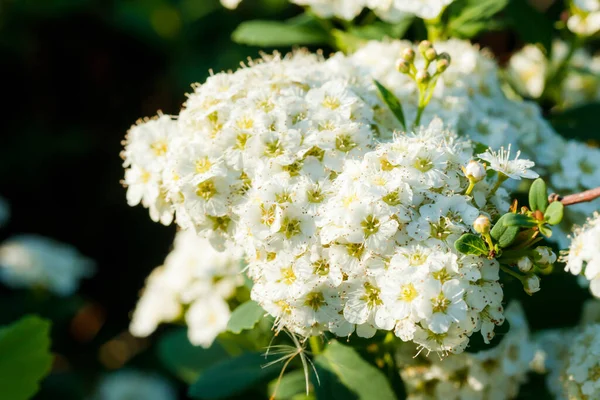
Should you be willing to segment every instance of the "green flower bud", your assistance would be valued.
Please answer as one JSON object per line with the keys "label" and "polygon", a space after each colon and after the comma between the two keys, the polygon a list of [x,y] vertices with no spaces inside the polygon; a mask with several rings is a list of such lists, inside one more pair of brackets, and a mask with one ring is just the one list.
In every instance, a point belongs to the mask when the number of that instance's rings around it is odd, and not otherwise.
{"label": "green flower bud", "polygon": [[490,219],[486,216],[485,215],[481,215],[473,222],[473,227],[476,232],[481,234],[485,234],[489,233],[491,227],[491,223]]}
{"label": "green flower bud", "polygon": [[415,78],[417,82],[417,83],[421,84],[422,83],[428,83],[430,79],[430,74],[425,70],[421,70],[419,71],[418,71]]}
{"label": "green flower bud", "polygon": [[527,277],[523,282],[525,292],[530,295],[539,291],[540,289],[540,280],[538,276],[536,275],[532,275],[528,277]]}
{"label": "green flower bud", "polygon": [[449,63],[451,62],[451,58],[449,54],[445,52],[441,53],[440,53],[437,58],[439,60],[445,60]]}
{"label": "green flower bud", "polygon": [[517,265],[520,271],[524,273],[528,273],[533,267],[533,263],[529,257],[523,257],[518,260],[518,261]]}
{"label": "green flower bud", "polygon": [[437,59],[437,53],[435,49],[434,48],[430,48],[425,51],[424,56],[428,61],[433,61]]}
{"label": "green flower bud", "polygon": [[449,63],[447,60],[443,59],[442,60],[438,60],[436,64],[436,71],[439,73],[443,73],[449,67]]}
{"label": "green flower bud", "polygon": [[432,43],[427,40],[425,40],[419,43],[421,44],[418,45],[418,49],[420,53],[424,56],[425,56],[426,51],[433,48]]}
{"label": "green flower bud", "polygon": [[396,69],[400,72],[405,74],[409,73],[410,69],[410,66],[408,62],[404,59],[399,59],[396,64]]}
{"label": "green flower bud", "polygon": [[413,49],[411,48],[406,48],[402,53],[402,57],[407,63],[411,63],[414,61],[415,57],[415,53]]}

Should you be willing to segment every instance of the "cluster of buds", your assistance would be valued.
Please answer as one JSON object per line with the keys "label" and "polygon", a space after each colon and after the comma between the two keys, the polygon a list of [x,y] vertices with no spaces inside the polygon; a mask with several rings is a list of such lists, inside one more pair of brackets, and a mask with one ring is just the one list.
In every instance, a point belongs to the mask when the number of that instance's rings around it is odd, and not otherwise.
{"label": "cluster of buds", "polygon": [[451,59],[448,53],[438,53],[430,42],[426,40],[419,43],[418,50],[422,55],[424,62],[422,68],[417,68],[415,63],[416,53],[412,48],[408,48],[403,51],[402,56],[397,62],[396,67],[398,71],[411,77],[417,84],[419,91],[419,101],[417,118],[414,124],[415,126],[419,124],[422,112],[431,99],[437,80],[442,73],[449,67]]}

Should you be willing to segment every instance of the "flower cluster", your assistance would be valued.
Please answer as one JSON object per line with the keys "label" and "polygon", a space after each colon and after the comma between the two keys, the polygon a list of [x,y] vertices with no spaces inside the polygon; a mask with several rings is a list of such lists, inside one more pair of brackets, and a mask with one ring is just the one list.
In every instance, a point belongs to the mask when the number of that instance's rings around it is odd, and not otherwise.
{"label": "flower cluster", "polygon": [[[578,192],[600,186],[600,175],[595,174],[600,158],[600,150],[578,141],[565,139],[555,132],[542,115],[540,107],[535,102],[512,100],[505,95],[498,74],[498,66],[490,56],[468,42],[453,39],[445,42],[436,42],[435,46],[439,53],[448,53],[453,61],[439,78],[429,102],[420,119],[423,125],[437,117],[441,118],[447,126],[476,141],[495,148],[508,144],[521,151],[523,157],[535,162],[537,171],[551,184],[550,190],[568,193]],[[352,62],[381,82],[401,100],[407,121],[414,121],[420,107],[418,102],[419,92],[418,85],[407,75],[398,73],[395,55],[402,54],[409,48],[416,49],[411,42],[394,40],[389,42],[371,42],[349,57]],[[564,247],[568,245],[568,233],[572,223],[582,223],[587,215],[594,211],[594,204],[582,203],[570,207],[564,223],[554,229],[552,239]]]}
{"label": "flower cluster", "polygon": [[[533,98],[539,98],[544,91],[549,74],[558,69],[562,61],[567,57],[568,45],[563,41],[555,40],[552,45],[552,58],[549,62],[540,48],[534,45],[527,45],[512,55],[507,68],[508,75],[511,83],[521,95]],[[568,62],[569,72],[561,83],[556,94],[559,105],[563,108],[575,106],[600,99],[600,82],[595,78],[600,72],[600,57],[591,55],[585,49],[581,48],[576,50]]]}
{"label": "flower cluster", "polygon": [[583,274],[589,282],[591,292],[596,297],[600,297],[600,214],[595,213],[593,217],[589,219],[586,225],[576,228],[568,252],[563,258],[566,263],[565,270],[570,272],[575,275]]}
{"label": "flower cluster", "polygon": [[[381,18],[387,21],[394,22],[403,18],[407,13],[412,14],[425,19],[433,19],[439,16],[447,5],[455,0],[412,0],[408,1],[404,0],[289,0],[293,3],[304,6],[309,6],[313,12],[324,18],[337,17],[347,20],[351,20],[358,16],[364,8],[370,8]],[[232,9],[238,6],[241,0],[221,0],[223,6]]]}
{"label": "flower cluster", "polygon": [[[182,228],[199,232],[220,250],[242,245],[249,264],[248,273],[254,283],[251,297],[276,318],[276,326],[307,336],[329,331],[343,337],[356,331],[359,336],[371,337],[377,329],[392,330],[402,339],[414,341],[429,350],[461,352],[474,332],[480,331],[487,342],[493,337],[494,326],[503,323],[502,290],[498,281],[498,262],[482,257],[456,255],[453,244],[463,233],[472,231],[472,223],[482,214],[492,218],[508,209],[507,191],[484,176],[483,166],[470,163],[476,155],[472,143],[445,129],[461,130],[456,105],[484,107],[483,99],[472,104],[470,98],[485,89],[471,81],[468,72],[436,76],[449,96],[436,95],[439,87],[427,86],[435,102],[425,124],[410,134],[391,134],[399,124],[381,99],[370,77],[375,71],[367,55],[377,48],[369,48],[350,57],[337,54],[327,60],[300,52],[285,58],[276,55],[232,73],[216,74],[194,89],[177,120],[164,116],[138,123],[128,134],[124,154],[129,203],[147,206],[153,218],[167,224],[173,217]],[[529,160],[509,159],[510,149],[480,155],[501,178],[535,177]],[[390,83],[404,82],[401,100],[408,117],[414,117],[422,103],[416,101],[414,80],[394,69]],[[469,115],[485,126],[498,110],[490,98],[487,107]],[[469,47],[470,52],[457,53],[459,63],[476,63],[479,55]],[[475,74],[475,78],[497,85],[496,79]],[[378,54],[402,54],[391,46]],[[455,53],[464,43],[444,44]],[[395,42],[402,48],[410,48],[409,42]],[[500,129],[495,141],[505,140]],[[510,107],[513,103],[499,96]],[[443,119],[433,118],[437,111]]]}
{"label": "flower cluster", "polygon": [[506,317],[511,325],[510,331],[496,348],[475,353],[452,354],[444,359],[433,357],[421,357],[413,358],[414,351],[401,346],[396,358],[400,368],[400,373],[407,391],[407,400],[429,400],[442,399],[446,400],[481,399],[505,400],[516,398],[519,392],[520,386],[525,380],[534,356],[534,346],[529,337],[529,331],[525,317],[521,307],[518,303],[511,303],[506,310]]}
{"label": "flower cluster", "polygon": [[77,290],[81,279],[91,277],[95,270],[95,263],[87,257],[83,256],[73,247],[39,235],[19,235],[8,239],[0,245],[0,281],[13,288],[42,288],[61,296],[69,296]]}
{"label": "flower cluster", "polygon": [[591,36],[600,31],[600,0],[571,0],[571,15],[567,21],[567,27],[573,32],[582,36]]}
{"label": "flower cluster", "polygon": [[243,278],[240,273],[242,266],[242,254],[238,248],[229,247],[223,252],[215,251],[207,240],[197,235],[192,231],[180,231],[175,238],[174,248],[165,260],[164,265],[155,269],[147,279],[146,286],[133,314],[130,330],[134,335],[143,337],[151,334],[161,322],[172,322],[184,316],[188,327],[188,337],[193,344],[209,347],[218,334],[225,330],[230,314],[230,308],[227,301],[243,283]]}

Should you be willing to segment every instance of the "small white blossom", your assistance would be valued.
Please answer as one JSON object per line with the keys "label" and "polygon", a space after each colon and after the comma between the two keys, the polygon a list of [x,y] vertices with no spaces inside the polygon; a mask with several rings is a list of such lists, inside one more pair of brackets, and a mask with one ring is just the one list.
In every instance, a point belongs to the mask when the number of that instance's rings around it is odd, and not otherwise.
{"label": "small white blossom", "polygon": [[590,284],[590,290],[595,297],[600,298],[600,215],[596,212],[593,217],[589,219],[586,225],[574,229],[572,240],[567,254],[563,259],[566,263],[565,270],[575,275],[583,274]]}
{"label": "small white blossom", "polygon": [[530,170],[535,164],[534,162],[524,159],[519,160],[520,151],[517,151],[515,158],[516,159],[510,160],[511,147],[510,144],[506,150],[502,147],[499,151],[493,151],[488,149],[485,153],[477,155],[479,158],[490,163],[488,167],[513,179],[520,180],[521,178],[534,179],[540,176],[535,172]]}

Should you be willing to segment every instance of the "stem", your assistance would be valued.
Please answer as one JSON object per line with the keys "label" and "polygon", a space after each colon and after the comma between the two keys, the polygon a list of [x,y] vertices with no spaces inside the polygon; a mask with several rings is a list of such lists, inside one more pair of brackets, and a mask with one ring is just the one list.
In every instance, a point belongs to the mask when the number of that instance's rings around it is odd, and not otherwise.
{"label": "stem", "polygon": [[425,107],[423,106],[419,106],[418,109],[416,118],[414,123],[413,126],[415,126],[415,127],[419,125],[422,114]]}
{"label": "stem", "polygon": [[499,171],[498,179],[496,183],[489,193],[490,196],[496,193],[496,192],[499,188],[508,178],[508,176],[500,172]]}
{"label": "stem", "polygon": [[500,265],[500,268],[506,273],[512,276],[522,282],[522,278],[520,275],[513,271],[509,268],[502,265]]}
{"label": "stem", "polygon": [[309,343],[313,356],[315,356],[319,355],[322,351],[322,345],[319,336],[311,336],[309,339]]}
{"label": "stem", "polygon": [[551,203],[555,201],[559,201],[565,206],[586,202],[588,202],[600,197],[600,187],[588,190],[582,192],[569,195],[563,197],[555,193],[551,194],[548,199],[549,203]]}
{"label": "stem", "polygon": [[476,184],[475,180],[471,179],[469,179],[469,185],[465,193],[466,196],[470,195]]}

